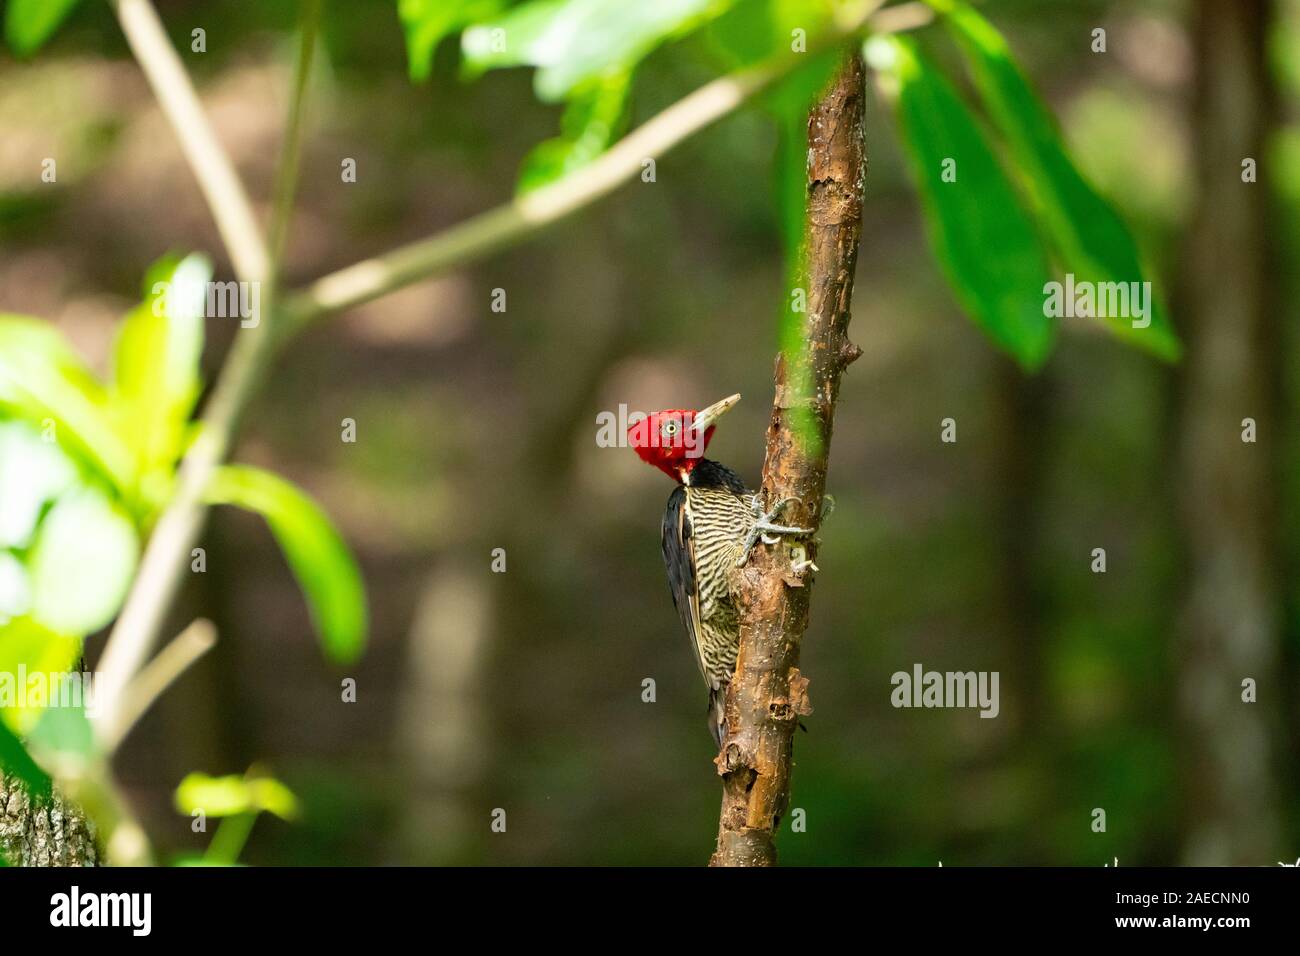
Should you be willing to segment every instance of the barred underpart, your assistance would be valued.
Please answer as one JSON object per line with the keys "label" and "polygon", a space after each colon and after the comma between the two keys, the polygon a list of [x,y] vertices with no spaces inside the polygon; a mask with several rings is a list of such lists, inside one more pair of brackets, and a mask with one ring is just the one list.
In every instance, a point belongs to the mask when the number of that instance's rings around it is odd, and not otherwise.
{"label": "barred underpart", "polygon": [[699,666],[710,692],[711,730],[719,742],[723,734],[722,698],[734,670],[739,640],[739,618],[733,595],[738,560],[743,556],[744,542],[756,522],[754,496],[735,473],[717,463],[703,458],[687,477],[687,483],[675,489],[669,500],[663,527],[663,551],[672,595]]}

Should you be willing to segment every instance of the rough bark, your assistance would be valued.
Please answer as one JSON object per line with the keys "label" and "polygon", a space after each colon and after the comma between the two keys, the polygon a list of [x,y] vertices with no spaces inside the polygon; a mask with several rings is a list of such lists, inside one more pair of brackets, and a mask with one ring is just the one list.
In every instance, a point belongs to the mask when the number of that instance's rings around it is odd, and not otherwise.
{"label": "rough bark", "polygon": [[[1179,455],[1175,485],[1180,491],[1188,577],[1179,638],[1179,700],[1186,749],[1184,793],[1188,835],[1184,855],[1187,863],[1267,865],[1281,853],[1273,743],[1279,726],[1281,607],[1276,530],[1277,449],[1280,443],[1278,310],[1271,300],[1268,162],[1264,151],[1272,110],[1265,44],[1270,3],[1265,0],[1200,0],[1195,9],[1196,63],[1195,140],[1200,202],[1188,239],[1179,313],[1187,346],[1181,385]],[[1258,162],[1260,182],[1242,182],[1242,161],[1250,156]],[[1258,703],[1246,703],[1240,698],[1245,677],[1258,683]],[[1242,419],[1256,419],[1257,442],[1242,442]]]}
{"label": "rough bark", "polygon": [[[797,347],[785,350],[777,359],[775,398],[767,436],[761,495],[768,507],[789,498],[781,517],[791,524],[815,529],[820,525],[834,412],[843,371],[861,352],[846,336],[860,231],[865,167],[864,133],[865,69],[859,55],[848,56],[808,118],[808,187],[801,284],[807,295],[803,332]],[[726,697],[728,733],[716,762],[724,784],[717,846],[710,865],[723,866],[773,865],[777,859],[773,838],[788,805],[794,731],[801,716],[811,713],[806,680],[798,670],[800,644],[808,623],[812,567],[800,567],[801,559],[816,560],[815,540],[785,539],[778,545],[757,547],[740,577],[741,637],[736,669]]]}
{"label": "rough bark", "polygon": [[68,803],[56,792],[47,800],[34,800],[16,778],[0,772],[0,857],[8,865],[48,867],[99,865],[101,855],[96,844],[94,826],[78,808]]}

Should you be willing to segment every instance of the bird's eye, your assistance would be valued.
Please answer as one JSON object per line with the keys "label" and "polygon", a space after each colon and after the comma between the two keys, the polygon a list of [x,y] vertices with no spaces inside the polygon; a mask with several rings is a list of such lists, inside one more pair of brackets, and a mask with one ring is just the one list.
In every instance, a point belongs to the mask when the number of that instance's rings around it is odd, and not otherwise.
{"label": "bird's eye", "polygon": [[669,420],[664,423],[662,430],[665,437],[671,437],[677,434],[679,430],[679,423],[674,420]]}

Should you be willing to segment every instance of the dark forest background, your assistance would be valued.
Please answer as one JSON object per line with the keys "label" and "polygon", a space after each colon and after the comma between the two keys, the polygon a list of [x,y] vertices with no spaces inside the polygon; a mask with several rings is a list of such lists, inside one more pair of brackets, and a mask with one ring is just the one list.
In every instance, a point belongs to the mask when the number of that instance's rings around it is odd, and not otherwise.
{"label": "dark forest background", "polygon": [[[802,659],[815,712],[797,739],[793,805],[806,811],[807,831],[780,836],[782,861],[795,864],[1147,864],[1293,861],[1300,853],[1300,487],[1296,275],[1300,267],[1300,3],[1277,2],[1260,60],[1218,44],[1213,17],[1229,0],[1119,2],[1002,0],[984,5],[1054,109],[1079,165],[1122,212],[1154,264],[1188,357],[1171,368],[1072,319],[1045,370],[1029,378],[961,316],[926,246],[920,213],[884,104],[869,102],[867,202],[851,333],[864,352],[843,381],[829,481],[837,506],[823,530],[816,598]],[[657,538],[668,482],[626,450],[597,447],[597,414],[619,408],[700,407],[734,391],[745,398],[719,429],[710,454],[757,479],[785,284],[773,172],[776,134],[762,111],[744,109],[659,161],[655,184],[635,183],[523,247],[344,314],[309,331],[276,366],[247,419],[235,457],[285,473],[317,496],[361,558],[374,622],[363,662],[342,674],[321,660],[299,590],[260,520],[228,509],[210,518],[207,574],[192,575],[171,623],[211,616],[221,640],[152,710],[118,757],[119,778],[161,850],[177,854],[202,846],[170,801],[184,774],[267,767],[302,798],[301,821],[260,820],[244,857],[249,863],[699,864],[713,843],[719,797],[699,678],[666,589]],[[0,307],[53,319],[96,369],[106,366],[114,321],[136,301],[143,268],[169,250],[206,250],[230,274],[200,194],[106,7],[88,4],[30,64],[0,54]],[[426,85],[411,84],[394,3],[366,0],[330,5],[286,275],[292,285],[490,208],[512,195],[521,157],[557,130],[558,110],[537,103],[528,70],[499,71],[462,83],[449,47]],[[291,62],[294,3],[164,1],[158,9],[183,52],[194,25],[207,30],[208,53],[184,55],[217,130],[256,196],[269,196]],[[1001,672],[1001,716],[983,721],[974,710],[893,710],[889,676],[920,661],[927,669]],[[632,122],[652,115],[717,72],[692,43],[661,49],[638,72]],[[235,328],[215,319],[204,364],[210,382]],[[1260,184],[1240,183],[1241,142],[1259,147]],[[58,148],[59,185],[43,187],[32,171]],[[358,702],[339,702],[340,677],[357,677]],[[1261,423],[1258,443],[1240,442],[1244,417]],[[357,183],[340,183],[341,158],[357,159]],[[1244,677],[1258,681],[1259,703],[1240,702]],[[494,807],[508,811],[507,833],[489,831]],[[339,441],[341,419],[357,420],[357,442]],[[1109,34],[1104,56],[1088,48],[1095,27]],[[940,442],[940,420],[952,417],[959,441]],[[507,572],[491,572],[492,549],[506,549]],[[657,703],[642,702],[643,679],[656,680]],[[1107,549],[1106,573],[1090,570],[1097,547]],[[490,310],[496,288],[507,290],[507,312]]]}

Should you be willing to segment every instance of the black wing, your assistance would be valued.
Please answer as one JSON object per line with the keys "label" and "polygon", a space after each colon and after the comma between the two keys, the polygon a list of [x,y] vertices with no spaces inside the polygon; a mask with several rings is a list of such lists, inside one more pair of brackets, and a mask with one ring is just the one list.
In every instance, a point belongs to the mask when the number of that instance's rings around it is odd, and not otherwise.
{"label": "black wing", "polygon": [[700,652],[699,639],[700,628],[698,592],[695,572],[694,541],[687,504],[686,489],[679,485],[670,496],[664,518],[662,532],[662,548],[671,594],[699,668],[704,674],[704,667]]}

